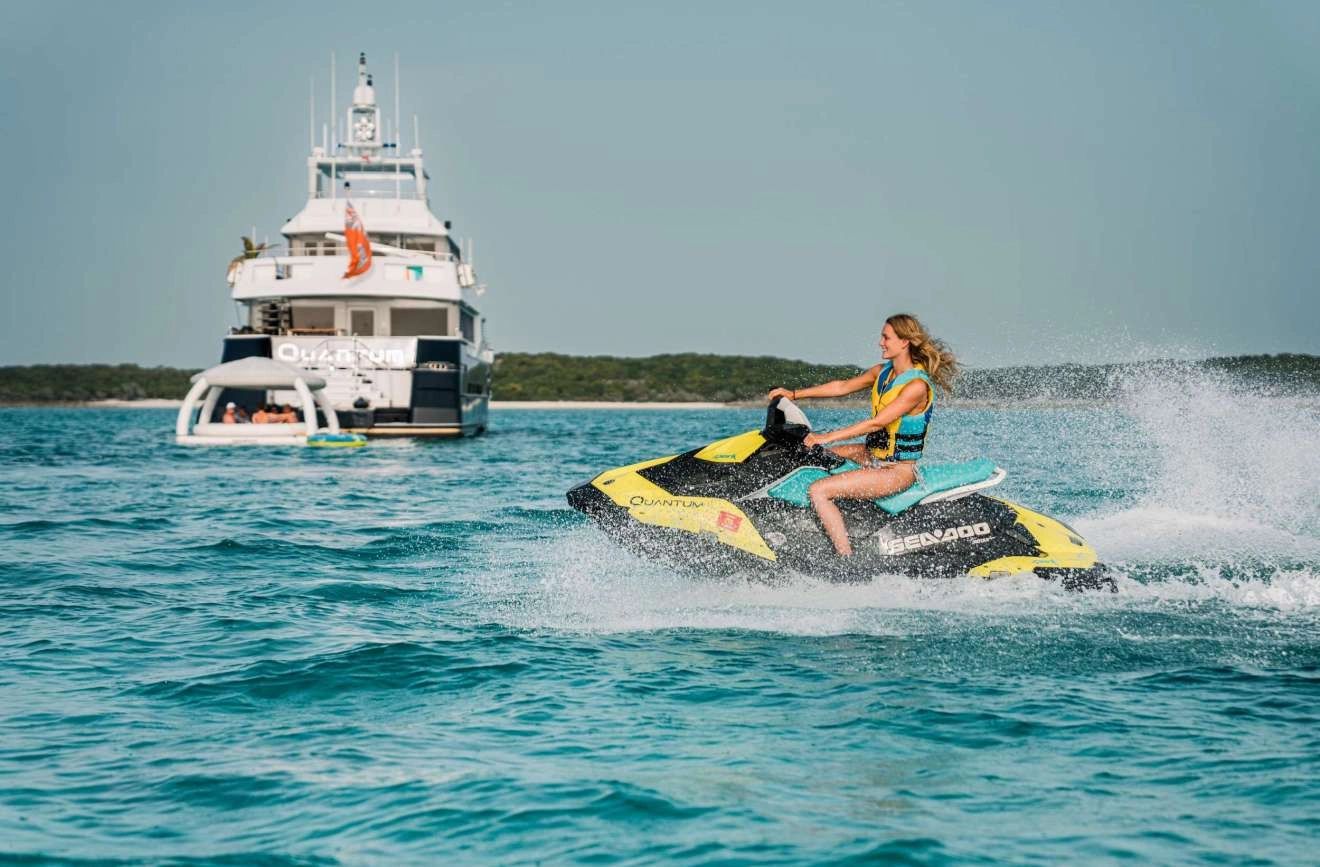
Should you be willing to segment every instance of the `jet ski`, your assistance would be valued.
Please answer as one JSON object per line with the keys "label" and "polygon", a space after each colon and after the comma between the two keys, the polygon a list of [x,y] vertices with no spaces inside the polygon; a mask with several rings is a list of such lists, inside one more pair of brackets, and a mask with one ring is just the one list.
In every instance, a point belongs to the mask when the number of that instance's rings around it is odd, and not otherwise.
{"label": "jet ski", "polygon": [[989,579],[1027,572],[1074,590],[1115,589],[1114,580],[1079,533],[1058,520],[983,492],[1003,482],[1006,473],[986,458],[948,464],[922,463],[918,482],[906,491],[878,500],[836,501],[845,518],[855,554],[839,558],[820,525],[807,495],[812,482],[858,466],[826,449],[802,445],[812,426],[803,411],[787,398],[775,398],[768,407],[765,427],[731,436],[690,451],[608,470],[567,492],[568,505],[592,518],[612,538],[639,554],[681,569],[706,573],[771,572],[784,569],[834,580],[869,580],[877,575],[896,574],[936,578],[964,576]]}

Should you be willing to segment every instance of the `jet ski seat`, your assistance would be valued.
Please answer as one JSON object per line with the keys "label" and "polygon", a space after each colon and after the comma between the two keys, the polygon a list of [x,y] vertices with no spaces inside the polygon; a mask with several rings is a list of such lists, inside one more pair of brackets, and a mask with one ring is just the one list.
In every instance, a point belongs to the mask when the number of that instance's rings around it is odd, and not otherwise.
{"label": "jet ski seat", "polygon": [[[921,465],[917,482],[906,490],[875,501],[879,507],[890,514],[897,515],[916,504],[956,499],[998,484],[1006,477],[1006,473],[988,459],[980,458],[965,462]],[[817,467],[801,467],[768,489],[768,496],[802,507],[810,506],[808,491],[811,484],[831,473]],[[832,472],[836,474],[859,468],[855,463],[846,462]]]}

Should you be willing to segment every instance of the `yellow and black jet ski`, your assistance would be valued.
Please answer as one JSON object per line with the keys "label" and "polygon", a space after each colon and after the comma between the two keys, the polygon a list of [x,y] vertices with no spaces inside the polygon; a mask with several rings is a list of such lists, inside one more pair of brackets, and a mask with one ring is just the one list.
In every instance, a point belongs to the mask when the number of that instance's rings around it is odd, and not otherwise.
{"label": "yellow and black jet ski", "polygon": [[1003,481],[1005,472],[986,459],[950,464],[922,464],[919,482],[910,489],[880,500],[839,501],[855,551],[851,558],[837,557],[808,500],[808,487],[819,478],[857,467],[826,449],[801,444],[812,427],[801,409],[784,397],[770,403],[765,428],[735,435],[679,455],[658,458],[607,471],[568,492],[569,505],[593,518],[610,536],[641,555],[689,570],[727,573],[782,568],[838,580],[869,580],[872,576],[897,573],[921,577],[971,576],[985,579],[1029,572],[1072,589],[1114,589],[1114,582],[1092,548],[1068,525],[1019,505],[981,493]]}

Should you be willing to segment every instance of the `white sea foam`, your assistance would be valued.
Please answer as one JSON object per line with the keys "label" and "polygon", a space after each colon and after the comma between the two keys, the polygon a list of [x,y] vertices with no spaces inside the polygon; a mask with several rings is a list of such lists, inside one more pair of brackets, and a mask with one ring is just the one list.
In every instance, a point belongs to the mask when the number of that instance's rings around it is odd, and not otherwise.
{"label": "white sea foam", "polygon": [[[1288,611],[1320,609],[1320,409],[1313,400],[1281,397],[1247,388],[1227,375],[1184,369],[1127,383],[1115,409],[1131,422],[1121,428],[1136,453],[1129,459],[1151,467],[1145,489],[1134,504],[1069,520],[1119,574],[1119,596],[1127,606],[1218,601],[1236,607]],[[1112,468],[1096,466],[1079,469],[1102,479]],[[1108,455],[1096,459],[1113,463]]]}
{"label": "white sea foam", "polygon": [[1245,577],[1239,565],[1180,564],[1166,567],[1153,578],[1135,566],[1120,565],[1116,574],[1118,592],[1075,593],[1027,574],[991,580],[968,578],[933,580],[883,574],[864,584],[834,584],[805,576],[787,575],[774,583],[744,578],[695,578],[640,559],[616,547],[592,527],[583,527],[568,532],[552,549],[531,555],[531,574],[492,567],[479,590],[489,604],[481,606],[497,620],[514,627],[605,634],[677,629],[734,630],[817,636],[833,635],[910,636],[950,628],[955,621],[963,628],[992,628],[1028,617],[1040,628],[1064,628],[1075,619],[1121,612],[1191,613],[1204,606],[1225,607],[1249,618],[1300,617],[1309,622],[1320,616],[1320,575],[1314,565],[1300,568],[1265,565]]}
{"label": "white sea foam", "polygon": [[1242,559],[1320,564],[1320,412],[1312,403],[1253,393],[1226,376],[1182,371],[1169,377],[1129,384],[1118,409],[1133,421],[1128,435],[1153,463],[1148,489],[1136,505],[1117,512],[1079,519],[1073,522],[1110,561],[1136,564],[1190,562],[1223,565]]}
{"label": "white sea foam", "polygon": [[911,625],[894,622],[903,612],[1006,613],[1048,605],[1070,609],[1079,604],[1079,596],[1028,575],[987,582],[979,579],[924,580],[895,575],[879,576],[867,583],[835,584],[800,575],[785,575],[772,582],[750,577],[695,578],[637,558],[617,548],[592,527],[573,530],[535,565],[539,579],[531,593],[519,578],[499,569],[489,572],[484,590],[492,597],[519,600],[501,613],[516,625],[529,628],[561,628],[594,632],[626,632],[682,628],[705,629],[738,629],[808,635],[863,634],[912,634]]}
{"label": "white sea foam", "polygon": [[1320,613],[1320,578],[1314,566],[1307,568],[1272,568],[1266,577],[1241,578],[1228,575],[1222,566],[1193,566],[1191,575],[1175,580],[1138,582],[1119,578],[1120,596],[1127,607],[1138,607],[1169,603],[1184,604],[1218,601],[1242,609],[1256,609],[1266,612],[1291,612]]}
{"label": "white sea foam", "polygon": [[1188,561],[1222,563],[1245,557],[1267,557],[1271,559],[1320,561],[1320,541],[1260,520],[1250,512],[1232,516],[1164,505],[1144,505],[1109,514],[1074,519],[1069,522],[1101,552],[1106,562],[1136,564]]}
{"label": "white sea foam", "polygon": [[948,617],[998,620],[1024,616],[1043,617],[1056,624],[1078,616],[1119,611],[1186,612],[1203,605],[1224,605],[1250,616],[1298,615],[1310,619],[1320,614],[1320,577],[1314,568],[1275,568],[1244,578],[1221,566],[1191,566],[1156,579],[1130,577],[1122,566],[1117,573],[1118,593],[1075,593],[1027,574],[988,581],[969,577],[935,581],[887,574],[861,584],[834,584],[791,574],[774,583],[740,578],[700,579],[640,560],[612,546],[591,528],[572,531],[551,560],[539,562],[535,586],[493,571],[484,590],[490,598],[504,600],[497,618],[516,627],[606,633],[678,629],[763,631],[799,635],[910,635],[939,626]]}

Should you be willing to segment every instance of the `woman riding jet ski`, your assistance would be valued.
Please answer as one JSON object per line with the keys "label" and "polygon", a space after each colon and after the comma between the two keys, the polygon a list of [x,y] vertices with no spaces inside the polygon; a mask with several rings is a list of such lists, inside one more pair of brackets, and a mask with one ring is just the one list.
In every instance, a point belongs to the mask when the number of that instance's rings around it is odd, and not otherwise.
{"label": "woman riding jet ski", "polygon": [[838,446],[831,451],[856,465],[852,469],[814,482],[809,492],[810,500],[840,557],[852,556],[853,551],[845,524],[834,499],[874,499],[899,493],[919,480],[918,465],[934,409],[936,384],[947,393],[957,372],[957,360],[943,344],[930,336],[914,316],[901,313],[887,318],[879,343],[884,361],[854,378],[794,391],[778,388],[768,393],[771,400],[778,396],[805,397],[840,397],[870,388],[872,417],[840,430],[821,435],[812,433],[805,438],[804,445],[810,447],[865,436],[865,444]]}
{"label": "woman riding jet ski", "polygon": [[[836,453],[817,444],[863,434],[850,428],[825,436],[813,434],[805,414],[778,388],[772,395],[765,427],[724,439],[679,455],[659,458],[605,472],[568,492],[568,504],[589,516],[618,541],[642,554],[684,568],[724,572],[781,568],[837,579],[856,580],[897,573],[926,577],[970,576],[987,578],[1030,572],[1073,589],[1114,588],[1113,580],[1097,562],[1095,551],[1065,524],[1018,505],[978,493],[1001,482],[1006,474],[989,460],[924,465],[909,484],[894,484],[903,468],[883,469],[878,475],[892,487],[830,489],[831,482],[865,469],[853,458],[869,461],[868,454],[842,448]],[[821,500],[819,482],[824,484],[851,556],[841,557],[821,524],[811,506]],[[875,418],[885,419],[881,408],[895,402],[910,385],[899,372],[881,392],[880,379],[891,372],[887,367],[876,371]],[[867,447],[885,449],[890,456],[916,441],[902,414],[882,447],[873,437]],[[808,390],[811,396],[833,396],[822,386]],[[931,401],[928,397],[919,408],[928,421]]]}

